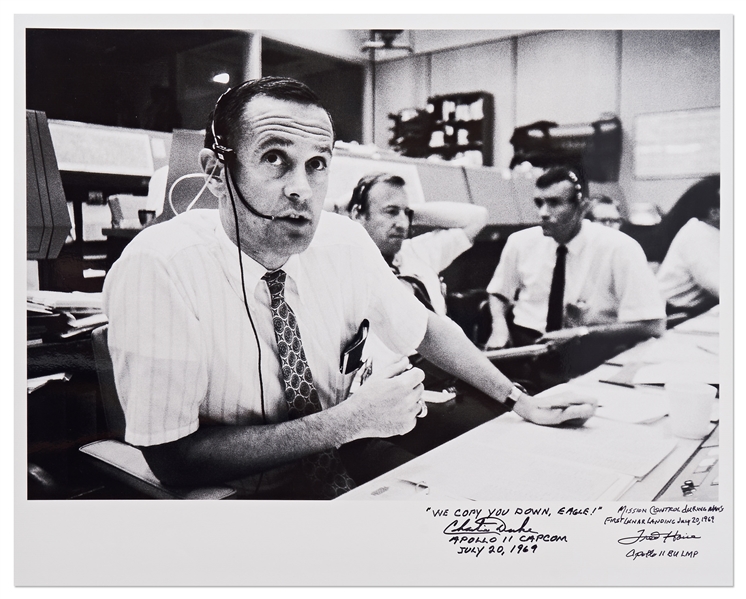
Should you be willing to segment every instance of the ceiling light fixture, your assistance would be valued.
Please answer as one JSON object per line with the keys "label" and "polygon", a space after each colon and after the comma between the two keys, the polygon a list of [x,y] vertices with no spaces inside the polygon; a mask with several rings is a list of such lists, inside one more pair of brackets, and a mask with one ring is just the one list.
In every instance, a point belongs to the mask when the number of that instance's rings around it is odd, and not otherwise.
{"label": "ceiling light fixture", "polygon": [[361,51],[390,50],[405,50],[410,53],[414,53],[414,49],[408,44],[399,44],[395,43],[396,38],[405,30],[370,30],[370,40],[366,41],[361,47]]}

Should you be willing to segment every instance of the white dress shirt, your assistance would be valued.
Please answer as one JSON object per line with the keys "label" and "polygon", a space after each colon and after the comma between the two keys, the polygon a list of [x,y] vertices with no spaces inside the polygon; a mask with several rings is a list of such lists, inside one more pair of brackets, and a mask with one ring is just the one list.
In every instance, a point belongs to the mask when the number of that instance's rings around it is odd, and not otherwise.
{"label": "white dress shirt", "polygon": [[[639,244],[626,234],[604,226],[584,220],[580,231],[567,245],[564,303],[565,309],[565,327],[665,318],[665,304],[659,294],[654,275]],[[558,244],[553,238],[544,236],[541,227],[533,227],[512,234],[508,239],[495,273],[487,288],[488,293],[501,296],[514,305],[514,322],[518,325],[545,333],[549,294]]]}
{"label": "white dress shirt", "polygon": [[[162,224],[145,229],[130,243],[107,276],[104,287],[104,310],[110,319],[109,340],[117,388],[126,416],[126,442],[146,446],[174,441],[198,430],[200,417],[219,423],[240,425],[261,424],[263,410],[269,423],[286,420],[286,410],[267,285],[261,278],[267,270],[244,254],[243,265],[249,309],[257,330],[261,361],[243,299],[237,249],[222,228],[217,210],[193,210]],[[425,335],[428,312],[395,278],[364,229],[345,217],[324,213],[309,249],[290,258],[282,268],[287,272],[286,299],[297,316],[302,340],[323,409],[345,400],[354,373],[342,375],[339,366],[341,353],[366,317],[393,350],[405,354],[417,347]],[[260,361],[263,386],[262,395],[258,373]]]}
{"label": "white dress shirt", "polygon": [[657,273],[657,277],[662,295],[673,307],[685,309],[693,308],[705,301],[719,297],[720,243],[720,230],[693,217],[681,229],[675,237]]}
{"label": "white dress shirt", "polygon": [[440,272],[449,266],[453,260],[473,245],[463,230],[459,228],[453,228],[426,233],[404,241],[400,250],[396,255],[392,263],[399,269],[401,274],[413,276],[422,282],[428,293],[435,312],[441,315],[446,315],[446,302],[442,292],[440,277]]}

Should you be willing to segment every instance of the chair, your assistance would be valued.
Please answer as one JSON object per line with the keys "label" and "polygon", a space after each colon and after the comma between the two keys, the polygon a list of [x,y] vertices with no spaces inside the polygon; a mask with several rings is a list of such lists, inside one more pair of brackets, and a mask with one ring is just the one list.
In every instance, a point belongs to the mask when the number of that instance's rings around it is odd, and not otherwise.
{"label": "chair", "polygon": [[140,450],[124,442],[125,417],[117,394],[111,358],[108,349],[108,324],[96,329],[92,332],[92,342],[106,425],[111,438],[92,442],[80,448],[81,452],[93,458],[94,465],[113,478],[151,498],[166,499],[223,499],[235,495],[235,490],[226,486],[220,486],[197,488],[177,488],[164,486],[153,474]]}

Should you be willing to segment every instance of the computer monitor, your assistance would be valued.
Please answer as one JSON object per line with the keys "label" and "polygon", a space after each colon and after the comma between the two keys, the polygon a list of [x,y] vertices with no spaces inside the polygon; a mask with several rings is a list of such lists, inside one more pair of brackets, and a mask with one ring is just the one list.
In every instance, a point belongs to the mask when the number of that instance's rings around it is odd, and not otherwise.
{"label": "computer monitor", "polygon": [[56,259],[72,227],[47,119],[44,112],[26,110],[27,181],[27,260]]}

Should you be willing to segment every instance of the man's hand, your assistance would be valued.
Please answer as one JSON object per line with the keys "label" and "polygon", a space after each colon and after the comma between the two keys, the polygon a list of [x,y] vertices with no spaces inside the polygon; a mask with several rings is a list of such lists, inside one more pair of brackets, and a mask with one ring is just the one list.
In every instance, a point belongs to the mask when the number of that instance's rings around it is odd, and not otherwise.
{"label": "man's hand", "polygon": [[489,296],[489,303],[492,320],[491,334],[485,344],[485,349],[500,349],[506,346],[510,338],[510,334],[504,312],[508,309],[506,303],[496,296]]}
{"label": "man's hand", "polygon": [[370,377],[342,404],[355,411],[353,416],[358,422],[360,433],[359,437],[388,437],[407,433],[414,428],[417,416],[421,408],[419,402],[423,389],[424,372],[417,368],[411,368],[408,358],[404,357],[397,362],[374,370]]}
{"label": "man's hand", "polygon": [[565,392],[546,397],[532,397],[524,393],[515,405],[513,410],[526,420],[541,425],[559,425],[565,423],[572,423],[579,426],[595,414],[597,402],[594,398],[580,397],[571,392]]}

